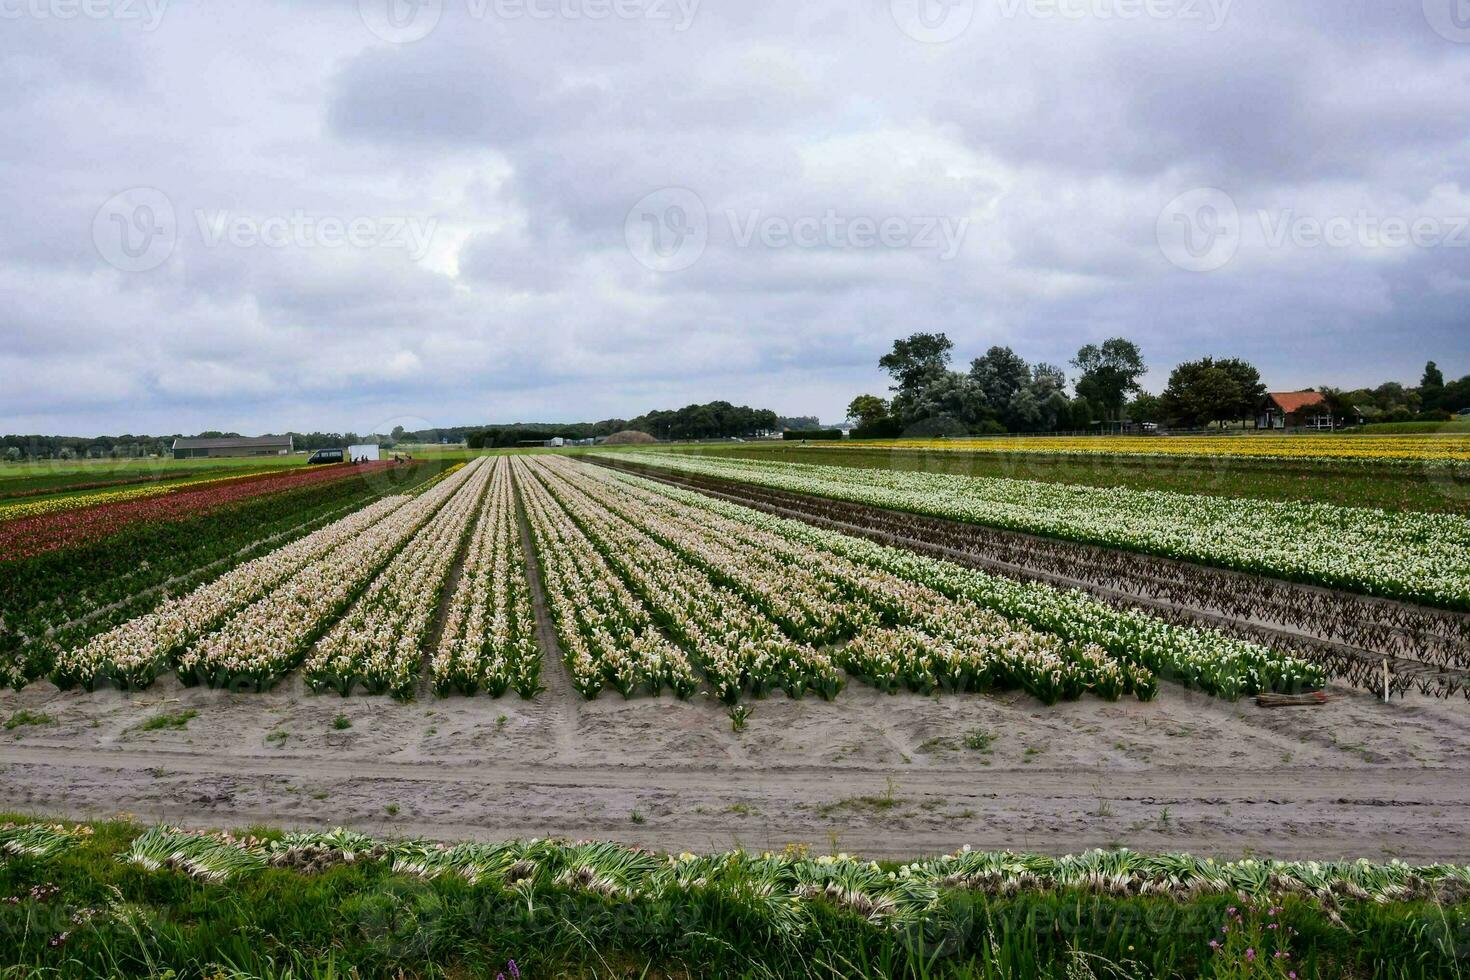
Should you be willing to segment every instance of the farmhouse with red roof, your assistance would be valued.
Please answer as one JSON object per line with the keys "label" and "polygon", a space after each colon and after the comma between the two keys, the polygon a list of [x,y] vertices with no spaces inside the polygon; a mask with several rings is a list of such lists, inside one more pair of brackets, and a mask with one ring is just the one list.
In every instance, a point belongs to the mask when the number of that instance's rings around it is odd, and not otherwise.
{"label": "farmhouse with red roof", "polygon": [[1263,400],[1258,414],[1257,427],[1263,429],[1309,428],[1332,429],[1333,421],[1330,411],[1321,393],[1314,391],[1269,392]]}

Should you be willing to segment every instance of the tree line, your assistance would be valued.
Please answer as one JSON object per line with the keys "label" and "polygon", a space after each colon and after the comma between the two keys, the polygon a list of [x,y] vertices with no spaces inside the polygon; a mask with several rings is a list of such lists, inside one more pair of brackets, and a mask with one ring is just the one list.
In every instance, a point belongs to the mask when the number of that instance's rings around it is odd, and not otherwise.
{"label": "tree line", "polygon": [[[813,430],[822,427],[816,416],[783,417],[770,410],[739,406],[719,400],[672,410],[655,410],[632,419],[613,418],[594,422],[568,423],[511,423],[502,425],[442,427],[410,431],[399,425],[389,433],[368,434],[328,432],[290,433],[297,451],[373,443],[389,448],[401,443],[421,444],[464,443],[471,448],[501,448],[560,438],[575,440],[604,437],[626,430],[642,431],[663,440],[709,439],[752,436],[760,432],[778,432],[786,429]],[[168,455],[176,438],[240,438],[237,432],[206,431],[193,435],[135,435],[84,437],[29,435],[0,436],[0,459],[139,458]]]}
{"label": "tree line", "polygon": [[789,419],[778,416],[774,411],[734,405],[730,402],[718,400],[703,404],[692,404],[676,410],[655,410],[631,419],[610,419],[592,423],[550,424],[524,424],[490,427],[468,434],[467,443],[470,448],[504,448],[532,442],[544,442],[556,438],[575,440],[606,437],[621,431],[640,431],[661,440],[691,440],[754,436],[758,433],[779,431],[784,428],[818,428],[816,418]]}
{"label": "tree line", "polygon": [[891,400],[867,393],[853,400],[847,411],[857,438],[878,438],[905,435],[929,436],[1088,429],[1106,420],[1123,418],[1128,394],[1139,390],[1138,381],[1148,370],[1138,346],[1123,337],[1083,346],[1070,364],[1080,372],[1071,397],[1067,393],[1068,376],[1062,367],[1044,362],[1031,364],[1008,347],[995,346],[971,361],[967,372],[950,368],[954,344],[944,333],[917,333],[895,342],[891,351],[880,359],[879,365],[893,379]]}
{"label": "tree line", "polygon": [[[918,333],[896,341],[878,364],[892,378],[891,399],[868,393],[853,399],[847,410],[857,438],[1094,430],[1129,423],[1197,428],[1256,419],[1268,391],[1257,368],[1243,359],[1206,357],[1177,365],[1160,395],[1143,391],[1140,381],[1148,369],[1139,345],[1121,336],[1081,347],[1069,365],[1078,372],[1069,395],[1067,373],[1059,366],[1045,362],[1029,363],[1007,346],[993,346],[961,372],[950,367],[955,345],[944,333]],[[1443,421],[1470,405],[1470,375],[1449,384],[1431,360],[1417,389],[1391,381],[1373,389],[1344,390],[1327,386],[1318,389],[1334,417],[1350,421]]]}

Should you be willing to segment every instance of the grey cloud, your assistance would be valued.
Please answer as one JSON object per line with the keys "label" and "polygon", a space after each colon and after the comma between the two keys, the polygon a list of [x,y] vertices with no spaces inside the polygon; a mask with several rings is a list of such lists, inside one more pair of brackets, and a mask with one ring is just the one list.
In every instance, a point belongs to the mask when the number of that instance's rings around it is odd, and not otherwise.
{"label": "grey cloud", "polygon": [[[7,21],[0,37],[0,334],[6,339],[0,428],[42,431],[358,428],[405,416],[442,424],[605,417],[719,397],[836,419],[853,394],[886,386],[874,363],[893,338],[917,329],[947,331],[967,357],[999,341],[1034,359],[1065,363],[1082,343],[1121,333],[1143,344],[1157,389],[1171,362],[1205,353],[1253,357],[1272,386],[1412,380],[1431,356],[1451,374],[1470,372],[1470,249],[1272,249],[1248,238],[1225,269],[1198,275],[1170,266],[1154,238],[1160,209],[1183,190],[1210,185],[1229,191],[1243,212],[1290,209],[1324,218],[1362,207],[1386,214],[1470,210],[1470,45],[1452,45],[1429,29],[1416,4],[1236,1],[1219,32],[1171,22],[1056,23],[998,17],[992,2],[958,41],[920,45],[897,30],[885,1],[704,3],[687,33],[644,22],[468,21],[459,2],[424,41],[395,47],[366,30],[353,2],[255,0],[226,7],[173,6],[152,34],[110,23]],[[197,210],[267,217],[301,210],[343,218],[410,216],[437,223],[431,249],[417,260],[387,248],[208,248],[193,226]],[[769,247],[735,242],[725,213],[798,219],[834,210],[845,215],[969,218],[964,247],[947,263],[919,250]],[[166,192],[181,217],[179,242],[160,268],[130,275],[105,264],[90,236],[96,209],[118,191],[141,185]],[[706,252],[683,272],[652,273],[628,252],[623,224],[636,200],[665,186],[693,189],[712,219]]]}

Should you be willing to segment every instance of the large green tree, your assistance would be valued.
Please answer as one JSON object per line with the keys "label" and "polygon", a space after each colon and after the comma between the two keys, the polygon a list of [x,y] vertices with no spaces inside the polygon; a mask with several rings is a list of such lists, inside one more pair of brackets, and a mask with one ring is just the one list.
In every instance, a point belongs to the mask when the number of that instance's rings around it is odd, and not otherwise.
{"label": "large green tree", "polygon": [[1140,391],[1129,403],[1127,407],[1128,418],[1133,422],[1142,423],[1159,423],[1165,420],[1165,416],[1161,397],[1146,392]]}
{"label": "large green tree", "polygon": [[942,371],[931,375],[913,391],[900,392],[893,400],[892,414],[907,429],[922,428],[927,422],[934,432],[978,431],[988,423],[994,426],[995,418],[982,389],[968,374],[950,371]]}
{"label": "large green tree", "polygon": [[1114,337],[1099,344],[1090,344],[1081,348],[1072,363],[1081,373],[1076,385],[1077,394],[1102,410],[1105,418],[1114,419],[1120,417],[1128,393],[1139,390],[1138,380],[1145,374],[1147,369],[1138,345],[1124,338]]}
{"label": "large green tree", "polygon": [[1443,403],[1445,398],[1445,383],[1443,373],[1433,360],[1427,362],[1420,384],[1419,394],[1422,407],[1426,410],[1453,409]]}
{"label": "large green tree", "polygon": [[1199,361],[1185,362],[1174,369],[1160,399],[1162,410],[1172,423],[1189,426],[1201,426],[1218,420],[1232,418],[1241,398],[1240,388],[1229,373],[1213,363],[1212,359],[1205,358]]}
{"label": "large green tree", "polygon": [[1031,369],[1027,362],[1008,347],[992,346],[985,355],[972,361],[970,375],[983,392],[992,410],[1000,414],[1004,414],[1016,394],[1030,384],[1032,378]]}
{"label": "large green tree", "polygon": [[894,342],[892,351],[880,358],[879,365],[896,381],[892,388],[895,392],[912,394],[946,370],[949,363],[953,344],[944,333],[925,333],[919,332]]}
{"label": "large green tree", "polygon": [[868,428],[886,421],[889,417],[889,405],[886,399],[870,394],[862,394],[853,399],[847,408],[847,419],[857,423],[859,427]]}
{"label": "large green tree", "polygon": [[1236,358],[1216,360],[1207,356],[1199,360],[1182,363],[1172,372],[1167,386],[1160,399],[1160,408],[1169,420],[1189,425],[1201,425],[1247,418],[1253,414],[1265,392],[1258,370],[1247,362]]}

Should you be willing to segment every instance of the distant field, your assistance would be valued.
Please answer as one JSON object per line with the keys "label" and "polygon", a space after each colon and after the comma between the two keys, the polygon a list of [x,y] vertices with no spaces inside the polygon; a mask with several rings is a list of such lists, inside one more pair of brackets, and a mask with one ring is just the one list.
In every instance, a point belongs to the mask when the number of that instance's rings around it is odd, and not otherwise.
{"label": "distant field", "polygon": [[1363,427],[1362,432],[1369,435],[1448,434],[1470,434],[1470,420],[1448,422],[1413,422],[1369,424]]}
{"label": "distant field", "polygon": [[45,460],[17,462],[0,462],[0,505],[20,499],[28,500],[43,496],[167,481],[253,473],[305,465],[306,456],[294,455],[281,457],[254,457],[176,460],[171,458],[147,459]]}
{"label": "distant field", "polygon": [[1470,477],[1444,467],[1367,466],[1351,461],[1334,462],[1221,455],[1210,457],[1184,455],[1124,456],[1102,454],[1074,455],[997,451],[1013,441],[1003,440],[993,449],[970,450],[954,448],[934,451],[883,444],[864,444],[848,447],[794,444],[670,447],[655,447],[691,454],[754,459],[766,459],[891,470],[907,470],[980,477],[996,477],[1101,487],[1121,487],[1264,500],[1312,502],[1393,510],[1470,514]]}
{"label": "distant field", "polygon": [[1400,465],[1442,464],[1451,465],[1470,463],[1470,437],[1434,435],[1441,429],[1430,427],[1410,433],[1394,435],[1322,434],[1277,435],[1249,434],[1206,436],[1090,436],[1076,437],[1028,436],[963,439],[902,439],[840,444],[831,448],[876,448],[975,453],[1148,457],[1202,457]]}

